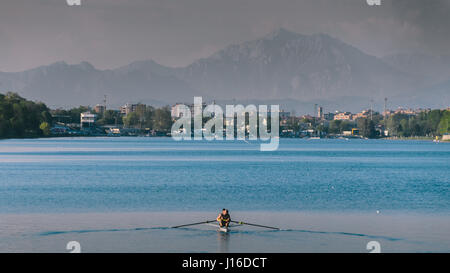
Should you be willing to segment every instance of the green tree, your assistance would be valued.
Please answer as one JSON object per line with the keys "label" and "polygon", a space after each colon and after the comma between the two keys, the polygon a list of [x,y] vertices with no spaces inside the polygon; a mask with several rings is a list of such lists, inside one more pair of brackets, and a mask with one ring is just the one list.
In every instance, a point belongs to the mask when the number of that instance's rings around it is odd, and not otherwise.
{"label": "green tree", "polygon": [[89,111],[89,108],[84,106],[78,106],[80,107],[70,109],[67,113],[70,118],[72,123],[79,123],[80,121],[80,119],[81,113]]}
{"label": "green tree", "polygon": [[329,124],[329,133],[336,134],[340,134],[341,132],[341,125],[342,121],[340,120],[332,120]]}
{"label": "green tree", "polygon": [[364,137],[369,138],[373,138],[377,137],[377,132],[375,129],[375,123],[374,121],[367,118],[359,118],[357,121],[357,125],[361,135]]}
{"label": "green tree", "polygon": [[165,107],[156,109],[154,112],[153,119],[153,129],[159,131],[167,132],[171,130],[172,122],[172,120],[170,110],[168,106]]}
{"label": "green tree", "polygon": [[110,110],[106,110],[97,121],[97,124],[102,125],[118,125],[123,124],[122,116],[121,115],[119,111]]}
{"label": "green tree", "polygon": [[400,130],[399,135],[405,137],[411,136],[410,135],[409,124],[409,120],[407,119],[401,119],[400,122]]}
{"label": "green tree", "polygon": [[325,124],[319,124],[316,128],[318,132],[324,133],[328,133],[329,131],[329,127],[324,125]]}
{"label": "green tree", "polygon": [[143,117],[143,126],[146,128],[153,128],[153,117],[155,109],[151,106],[147,106],[146,110]]}
{"label": "green tree", "polygon": [[139,116],[136,112],[132,112],[130,113],[124,117],[123,118],[123,122],[126,127],[135,128],[139,125],[140,120]]}
{"label": "green tree", "polygon": [[345,120],[340,123],[340,133],[342,133],[344,131],[351,131],[353,127],[353,123],[350,122],[346,120]]}
{"label": "green tree", "polygon": [[442,135],[448,133],[450,133],[450,111],[445,110],[443,114],[441,119],[439,123],[439,134]]}
{"label": "green tree", "polygon": [[43,132],[40,128],[41,123],[46,122],[51,125],[52,119],[49,110],[45,104],[28,101],[15,93],[8,93],[5,95],[0,94],[0,138],[23,137],[35,137],[42,136]]}
{"label": "green tree", "polygon": [[51,132],[50,129],[51,128],[50,124],[46,122],[42,122],[39,127],[42,132],[44,136],[49,136]]}

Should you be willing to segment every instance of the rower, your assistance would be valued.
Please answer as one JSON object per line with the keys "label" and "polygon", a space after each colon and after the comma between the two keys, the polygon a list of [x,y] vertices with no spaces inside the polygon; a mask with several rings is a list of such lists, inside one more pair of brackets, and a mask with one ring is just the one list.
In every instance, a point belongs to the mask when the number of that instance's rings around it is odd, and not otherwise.
{"label": "rower", "polygon": [[220,227],[228,227],[231,220],[231,218],[227,209],[224,208],[222,211],[221,215],[220,213],[216,220],[219,222]]}

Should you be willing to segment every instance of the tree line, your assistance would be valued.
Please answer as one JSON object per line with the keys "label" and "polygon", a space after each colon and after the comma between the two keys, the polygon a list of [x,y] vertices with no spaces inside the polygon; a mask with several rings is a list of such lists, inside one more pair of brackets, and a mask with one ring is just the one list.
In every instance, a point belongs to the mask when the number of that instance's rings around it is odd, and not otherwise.
{"label": "tree line", "polygon": [[[96,123],[98,126],[109,125],[122,125],[128,128],[145,129],[166,132],[170,131],[172,124],[171,112],[169,106],[159,108],[155,108],[151,106],[142,105],[136,109],[136,111],[124,115],[116,110],[107,110],[102,113],[97,113],[97,119]],[[87,107],[82,106],[66,110],[62,109],[52,110],[56,120],[65,123],[80,123],[80,114],[91,110]]]}
{"label": "tree line", "polygon": [[6,94],[0,94],[0,138],[16,138],[37,137],[49,135],[52,121],[52,117],[50,113],[50,109],[43,103],[30,101],[19,96],[18,94],[10,92]]}
{"label": "tree line", "polygon": [[386,117],[378,113],[373,113],[372,118],[359,118],[355,121],[341,120],[333,120],[326,122],[321,121],[316,118],[306,118],[300,119],[295,117],[288,120],[284,127],[286,129],[291,129],[297,132],[303,129],[312,129],[319,133],[332,134],[336,135],[343,134],[344,131],[350,131],[354,128],[358,129],[361,136],[369,138],[376,138],[384,136],[384,130],[388,131],[389,136],[400,137],[430,137],[441,136],[450,132],[450,110],[437,110],[422,111],[416,115],[412,115],[399,113],[393,114]]}
{"label": "tree line", "polygon": [[[411,115],[398,113],[390,115],[385,118],[378,113],[374,113],[371,118],[360,118],[355,121],[349,121],[333,120],[325,123],[313,118],[301,118],[291,117],[282,127],[296,132],[306,129],[312,129],[327,134],[341,134],[345,131],[349,131],[355,128],[359,128],[359,134],[368,138],[375,138],[383,136],[380,130],[388,130],[389,136],[408,137],[432,137],[450,133],[450,110],[438,110],[423,111],[416,115]],[[0,94],[0,138],[16,138],[48,136],[53,122],[74,123],[80,123],[80,114],[90,110],[88,107],[81,106],[67,110],[61,109],[51,110],[43,103],[26,100],[15,93],[10,92],[5,94]],[[98,114],[97,125],[122,125],[129,128],[146,129],[165,132],[170,132],[172,124],[171,112],[168,106],[157,108],[143,105],[135,111],[124,116],[119,111],[109,110]]]}
{"label": "tree line", "polygon": [[432,110],[422,112],[417,115],[413,115],[399,114],[391,115],[386,121],[386,126],[387,128],[393,136],[405,137],[424,136],[440,136],[447,133],[450,133],[450,110]]}
{"label": "tree line", "polygon": [[129,113],[123,117],[123,123],[126,127],[131,128],[147,129],[164,132],[168,132],[171,130],[172,122],[171,112],[169,106],[165,106],[160,108],[155,108],[151,106],[146,106],[134,112]]}

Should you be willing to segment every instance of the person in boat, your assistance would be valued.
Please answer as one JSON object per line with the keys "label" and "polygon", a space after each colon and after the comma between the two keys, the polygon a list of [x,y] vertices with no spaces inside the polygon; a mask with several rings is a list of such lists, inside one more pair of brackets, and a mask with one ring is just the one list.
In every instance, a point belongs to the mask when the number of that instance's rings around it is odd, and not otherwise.
{"label": "person in boat", "polygon": [[224,208],[217,218],[217,220],[219,223],[220,227],[228,227],[231,220],[231,218],[227,209]]}

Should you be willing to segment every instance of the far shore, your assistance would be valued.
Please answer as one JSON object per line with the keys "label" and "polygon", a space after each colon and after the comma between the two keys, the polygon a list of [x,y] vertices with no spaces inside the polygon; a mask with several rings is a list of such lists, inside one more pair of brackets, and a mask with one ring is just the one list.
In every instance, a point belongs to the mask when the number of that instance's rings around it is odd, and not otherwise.
{"label": "far shore", "polygon": [[[25,137],[1,138],[0,137],[0,141],[11,140],[23,140],[30,139],[28,140],[43,139],[52,139],[71,138],[75,139],[86,138],[107,138],[130,137],[134,137],[157,138],[170,138],[170,136],[117,136],[113,137],[105,135],[106,136],[50,136],[46,137],[42,136],[32,137],[29,136]],[[416,141],[436,141],[444,143],[450,143],[450,140],[442,140],[442,138],[437,139],[434,137],[419,136],[417,137],[393,137],[377,138],[373,138],[373,140],[402,140],[407,141],[411,140]],[[286,137],[279,137],[282,139],[308,139],[308,137],[302,138],[296,137],[298,138]],[[349,137],[348,139],[368,140],[370,139],[362,138]],[[338,138],[324,137],[323,139],[340,139]]]}
{"label": "far shore", "polygon": [[434,141],[445,142],[450,143],[450,141],[446,140],[442,140],[442,138],[435,139],[437,138],[434,137],[388,137],[383,139],[392,140],[412,140],[429,141]]}

